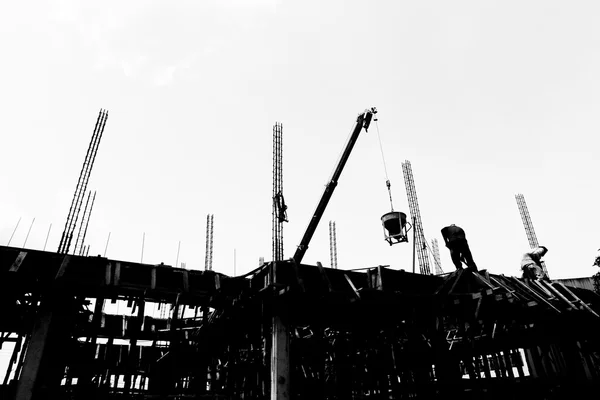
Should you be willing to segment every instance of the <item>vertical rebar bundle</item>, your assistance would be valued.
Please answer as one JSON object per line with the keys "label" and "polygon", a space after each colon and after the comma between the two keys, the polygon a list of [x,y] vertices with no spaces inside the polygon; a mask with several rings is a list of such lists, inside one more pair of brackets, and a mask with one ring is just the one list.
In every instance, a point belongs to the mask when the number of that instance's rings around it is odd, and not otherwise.
{"label": "vertical rebar bundle", "polygon": [[101,109],[93,133],[79,177],[63,233],[62,234],[58,249],[58,253],[67,254],[69,251],[74,232],[85,193],[86,192],[89,179],[95,159],[100,141],[102,137],[108,114],[106,110]]}
{"label": "vertical rebar bundle", "polygon": [[[91,215],[96,195],[95,191],[93,197],[91,195],[91,190],[88,195],[84,209],[83,216],[78,233],[76,241],[74,250],[74,254],[79,255],[84,255],[85,251],[85,246],[84,244]],[[90,205],[90,196],[92,200]]]}
{"label": "vertical rebar bundle", "polygon": [[431,240],[431,245],[433,257],[434,258],[436,275],[443,274],[443,271],[441,265],[441,261],[439,247],[438,242],[436,238],[435,238]]}
{"label": "vertical rebar bundle", "polygon": [[48,240],[52,226],[52,222],[49,226],[49,227],[46,238],[45,243],[43,249],[43,251],[45,251]]}
{"label": "vertical rebar bundle", "polygon": [[[531,249],[537,248],[539,245],[530,216],[523,194],[516,194],[515,197],[519,210],[525,230],[526,234]],[[544,260],[541,263],[545,275],[549,278],[548,272]]]}
{"label": "vertical rebar bundle", "polygon": [[214,214],[207,214],[206,238],[205,264],[205,270],[212,270],[212,266],[213,244],[213,234]]}
{"label": "vertical rebar bundle", "polygon": [[10,246],[10,244],[16,231],[17,230],[22,217],[20,217],[11,235],[7,244],[7,246]]}
{"label": "vertical rebar bundle", "polygon": [[337,261],[337,248],[336,229],[336,225],[335,221],[330,221],[329,224],[330,249],[331,267],[331,268],[336,269],[338,268]]}
{"label": "vertical rebar bundle", "polygon": [[25,248],[26,244],[27,241],[32,228],[35,221],[35,217],[34,217],[27,233],[24,243],[22,247]]}
{"label": "vertical rebar bundle", "polygon": [[272,211],[272,255],[273,261],[278,261],[283,260],[283,222],[287,222],[287,207],[284,200],[283,193],[283,147],[282,143],[283,129],[281,123],[276,123],[273,127],[273,177],[272,198],[273,202]]}
{"label": "vertical rebar bundle", "polygon": [[427,275],[431,274],[429,262],[429,255],[427,249],[427,243],[425,239],[421,219],[412,170],[410,161],[406,160],[402,165],[403,172],[410,211],[413,222],[414,235],[415,239],[414,247],[418,258],[420,269],[420,273]]}

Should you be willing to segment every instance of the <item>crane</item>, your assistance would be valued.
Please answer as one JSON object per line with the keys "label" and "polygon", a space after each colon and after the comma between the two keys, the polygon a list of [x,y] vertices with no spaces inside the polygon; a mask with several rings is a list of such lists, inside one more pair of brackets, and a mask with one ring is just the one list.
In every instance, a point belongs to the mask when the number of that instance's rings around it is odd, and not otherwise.
{"label": "crane", "polygon": [[356,120],[356,123],[337,165],[327,185],[310,221],[294,255],[293,260],[298,264],[300,264],[308,248],[313,235],[338,183],[339,178],[362,129],[368,130],[372,119],[377,110],[373,107],[359,114]]}

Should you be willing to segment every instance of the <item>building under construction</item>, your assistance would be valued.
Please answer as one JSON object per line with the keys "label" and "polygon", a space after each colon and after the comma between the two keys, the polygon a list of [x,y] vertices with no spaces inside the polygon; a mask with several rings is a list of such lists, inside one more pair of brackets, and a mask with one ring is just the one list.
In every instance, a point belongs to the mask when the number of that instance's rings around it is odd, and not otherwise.
{"label": "building under construction", "polygon": [[[16,248],[0,247],[1,301],[0,344],[15,348],[0,391],[2,399],[184,399],[364,399],[447,398],[454,395],[474,399],[514,399],[589,398],[585,393],[597,393],[600,380],[600,300],[594,292],[548,281],[529,281],[483,272],[460,271],[442,276],[415,274],[379,266],[362,270],[342,270],[285,261],[268,263],[244,276],[230,277],[209,270],[199,271]],[[107,310],[117,302],[123,306],[119,314]],[[161,308],[161,315],[151,317],[150,308]]]}
{"label": "building under construction", "polygon": [[[361,129],[367,130],[376,110],[371,108],[358,116],[355,127],[293,258],[283,259],[282,223],[287,221],[281,167],[281,123],[274,127],[273,260],[245,275],[229,277],[212,269],[212,215],[207,216],[207,257],[204,271],[86,256],[82,251],[89,214],[82,219],[83,238],[77,238],[74,255],[69,250],[106,116],[101,112],[57,253],[0,245],[0,346],[11,351],[7,369],[0,377],[0,399],[34,400],[47,399],[324,399],[525,399],[596,398],[600,385],[600,297],[592,290],[543,279],[531,280],[468,270],[432,275],[428,267],[428,254],[412,182],[414,237],[419,237],[420,274],[381,266],[349,271],[332,256],[332,268],[301,262]],[[409,241],[406,215],[393,209],[382,217],[386,240],[390,245]],[[335,224],[329,226],[333,251],[335,247]]]}

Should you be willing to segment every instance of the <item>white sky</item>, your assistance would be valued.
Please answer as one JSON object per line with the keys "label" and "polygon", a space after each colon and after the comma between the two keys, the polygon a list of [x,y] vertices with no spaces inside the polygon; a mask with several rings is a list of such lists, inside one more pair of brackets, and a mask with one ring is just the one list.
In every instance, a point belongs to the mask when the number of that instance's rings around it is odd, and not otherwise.
{"label": "white sky", "polygon": [[[102,254],[111,231],[108,258],[140,261],[142,234],[146,234],[144,262],[174,264],[181,241],[179,261],[196,270],[204,267],[206,213],[215,214],[214,270],[232,275],[235,248],[238,274],[257,268],[259,257],[271,258],[272,124],[280,120],[284,127],[284,192],[291,222],[284,227],[285,257],[292,257],[358,114],[367,107],[378,107],[379,123],[396,209],[409,213],[400,162],[407,159],[412,163],[425,234],[442,242],[439,229],[452,222],[465,228],[477,266],[490,272],[518,275],[520,256],[529,247],[513,195],[524,193],[540,243],[550,248],[546,260],[552,278],[589,276],[597,271],[591,264],[599,246],[596,177],[600,162],[596,154],[600,87],[600,3],[593,1],[361,1],[209,0],[198,1],[4,2],[0,7],[0,106],[3,111],[0,120],[0,244],[6,244],[19,218],[23,217],[11,245],[21,247],[32,219],[36,219],[26,247],[42,249],[50,223],[54,224],[47,250],[56,250],[99,109],[109,109],[109,117],[88,188],[98,191],[87,238],[92,254]],[[303,262],[329,264],[328,220],[337,221],[338,266],[347,269],[386,264],[411,270],[412,245],[389,246],[383,239],[380,216],[390,210],[375,128],[360,137]],[[447,248],[441,248],[444,271],[453,271]]]}

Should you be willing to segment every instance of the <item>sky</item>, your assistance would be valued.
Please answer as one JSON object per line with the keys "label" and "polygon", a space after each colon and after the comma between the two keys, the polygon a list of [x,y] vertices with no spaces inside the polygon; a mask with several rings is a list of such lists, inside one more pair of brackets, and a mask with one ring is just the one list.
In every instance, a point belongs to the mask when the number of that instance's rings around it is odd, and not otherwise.
{"label": "sky", "polygon": [[379,218],[390,210],[380,139],[392,188],[394,210],[409,213],[401,162],[411,161],[425,237],[439,240],[443,270],[454,270],[439,230],[452,222],[464,228],[477,266],[497,274],[520,275],[520,259],[528,244],[514,196],[524,194],[539,242],[549,249],[545,261],[551,278],[586,277],[598,271],[591,265],[600,246],[597,180],[600,162],[597,155],[600,76],[600,3],[593,1],[385,1],[243,0],[88,2],[66,1],[5,2],[0,5],[0,106],[3,111],[0,120],[0,244],[13,246],[22,247],[31,225],[25,248],[43,249],[51,224],[47,250],[56,251],[99,110],[106,109],[109,114],[88,187],[97,193],[86,239],[91,254],[118,260],[173,265],[184,262],[187,269],[204,269],[207,214],[214,214],[213,270],[229,275],[246,273],[258,267],[259,257],[271,260],[272,125],[283,123],[283,185],[289,220],[284,226],[284,257],[290,259],[297,247],[359,113],[372,106],[378,109],[379,139],[374,125],[360,136],[303,262],[330,264],[328,221],[336,221],[338,265],[343,270],[385,265],[412,271],[412,244],[387,245]]}

